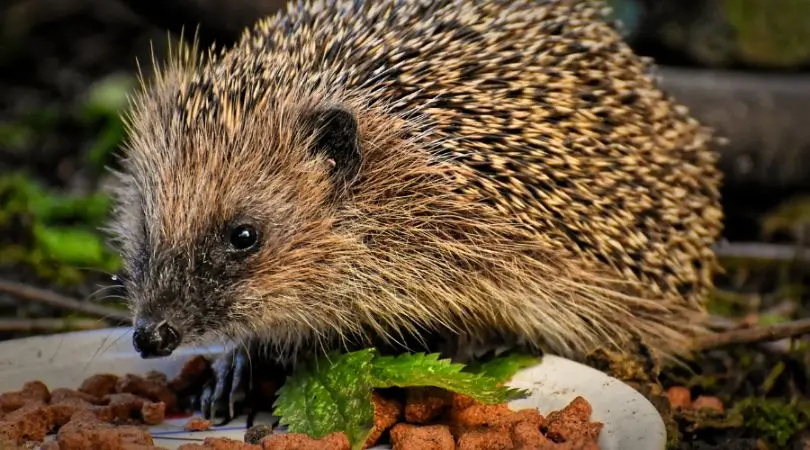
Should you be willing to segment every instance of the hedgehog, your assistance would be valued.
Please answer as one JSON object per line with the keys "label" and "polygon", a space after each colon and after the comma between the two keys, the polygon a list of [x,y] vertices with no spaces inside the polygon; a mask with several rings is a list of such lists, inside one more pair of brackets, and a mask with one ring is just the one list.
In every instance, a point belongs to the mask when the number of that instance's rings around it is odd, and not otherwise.
{"label": "hedgehog", "polygon": [[660,358],[688,358],[694,338],[707,330],[704,300],[719,267],[711,246],[723,231],[713,132],[657,86],[654,63],[631,50],[602,0],[377,0],[308,0],[295,3],[248,28],[234,45],[200,52],[195,40],[181,45],[140,84],[126,117],[127,139],[117,173],[116,209],[109,229],[125,263],[121,278],[133,316],[133,345],[143,358],[168,357],[180,346],[219,341],[233,346],[218,361],[215,380],[205,388],[203,409],[210,418],[223,408],[226,419],[234,417],[234,402],[250,373],[249,362],[261,359],[288,368],[326,352],[374,347],[387,351],[430,351],[464,363],[489,348],[517,348],[581,359],[595,348],[627,353],[629,341],[639,339]]}

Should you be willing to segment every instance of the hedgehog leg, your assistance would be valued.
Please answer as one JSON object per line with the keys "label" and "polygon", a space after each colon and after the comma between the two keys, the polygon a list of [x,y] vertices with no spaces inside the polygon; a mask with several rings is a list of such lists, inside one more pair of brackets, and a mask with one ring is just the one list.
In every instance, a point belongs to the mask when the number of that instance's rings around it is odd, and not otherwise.
{"label": "hedgehog leg", "polygon": [[[213,420],[221,416],[222,420],[217,426],[225,425],[243,413],[247,413],[248,428],[251,426],[260,405],[264,403],[265,397],[272,397],[272,392],[277,384],[275,375],[283,376],[283,371],[273,362],[261,356],[260,352],[254,350],[257,346],[240,347],[217,357],[213,364],[213,376],[204,387],[200,399],[200,407],[204,417],[209,420]],[[272,404],[272,399],[268,398],[266,404]],[[262,378],[257,377],[260,373]]]}
{"label": "hedgehog leg", "polygon": [[237,414],[237,405],[240,395],[239,389],[243,384],[244,377],[241,373],[246,370],[246,360],[249,359],[245,350],[238,348],[220,355],[213,362],[213,376],[204,386],[200,399],[201,412],[206,419],[213,421],[222,411],[224,414],[223,421],[216,425],[223,425],[231,421]]}

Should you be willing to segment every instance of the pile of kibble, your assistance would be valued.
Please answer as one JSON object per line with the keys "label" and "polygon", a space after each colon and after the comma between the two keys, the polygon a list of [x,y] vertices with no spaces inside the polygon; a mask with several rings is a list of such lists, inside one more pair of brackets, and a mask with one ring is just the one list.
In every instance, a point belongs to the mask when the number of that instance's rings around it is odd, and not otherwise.
{"label": "pile of kibble", "polygon": [[[76,389],[59,388],[51,390],[40,381],[28,381],[21,390],[0,394],[0,448],[41,448],[45,450],[136,450],[157,449],[147,426],[160,424],[168,416],[189,413],[190,398],[198,395],[211,373],[210,362],[201,355],[188,360],[179,375],[169,381],[164,373],[152,372],[142,375],[97,374],[88,378]],[[368,448],[378,444],[389,444],[394,450],[559,449],[599,449],[596,442],[603,424],[590,421],[591,406],[579,396],[562,410],[542,416],[535,408],[513,411],[505,404],[483,405],[468,397],[436,388],[427,387],[373,392],[375,423],[364,447]],[[209,437],[199,444],[183,444],[179,450],[309,450],[350,450],[351,446],[345,434],[338,432],[316,439],[303,434],[249,430],[246,434],[246,441]],[[210,429],[211,422],[192,416],[184,427],[191,432]],[[45,442],[46,435],[55,433],[55,439]]]}

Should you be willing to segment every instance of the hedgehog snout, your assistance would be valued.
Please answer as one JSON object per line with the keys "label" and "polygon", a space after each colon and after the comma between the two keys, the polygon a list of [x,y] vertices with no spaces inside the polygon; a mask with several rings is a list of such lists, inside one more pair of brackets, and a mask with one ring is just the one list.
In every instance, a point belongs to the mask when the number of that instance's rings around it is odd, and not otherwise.
{"label": "hedgehog snout", "polygon": [[143,359],[150,358],[161,357],[170,355],[181,343],[182,337],[178,329],[166,320],[157,321],[149,318],[139,318],[135,323],[133,335],[133,346]]}

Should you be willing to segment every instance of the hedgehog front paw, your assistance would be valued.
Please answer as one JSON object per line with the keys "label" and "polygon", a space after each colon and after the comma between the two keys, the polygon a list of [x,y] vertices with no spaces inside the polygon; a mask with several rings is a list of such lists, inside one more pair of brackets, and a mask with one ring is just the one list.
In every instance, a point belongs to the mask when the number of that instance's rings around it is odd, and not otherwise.
{"label": "hedgehog front paw", "polygon": [[214,425],[218,426],[225,425],[243,413],[246,414],[247,428],[252,427],[256,414],[261,410],[271,410],[277,388],[283,383],[287,373],[283,367],[262,352],[255,351],[260,345],[251,345],[246,347],[241,346],[236,349],[222,354],[213,361],[212,368],[213,375],[204,386],[200,396],[200,408],[204,417],[212,422],[218,417],[222,417],[222,421]]}
{"label": "hedgehog front paw", "polygon": [[244,399],[251,397],[250,363],[251,357],[243,347],[219,355],[213,362],[213,376],[204,386],[200,398],[200,406],[203,416],[207,419],[213,421],[220,413],[224,413],[222,422],[215,425],[219,426],[227,424],[235,417],[242,412],[241,407],[244,403]]}

